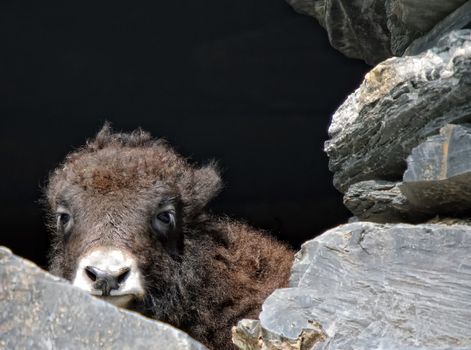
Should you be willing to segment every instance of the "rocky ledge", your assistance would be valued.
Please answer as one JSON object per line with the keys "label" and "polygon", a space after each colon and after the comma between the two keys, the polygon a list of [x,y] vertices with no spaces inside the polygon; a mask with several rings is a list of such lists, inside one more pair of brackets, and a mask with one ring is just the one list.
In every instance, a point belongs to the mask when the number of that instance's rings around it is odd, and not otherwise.
{"label": "rocky ledge", "polygon": [[130,349],[203,350],[205,347],[182,332],[169,325],[151,320],[134,313],[119,309],[106,302],[97,299],[74,287],[70,283],[49,274],[28,261],[14,255],[7,249],[0,246],[0,349]]}
{"label": "rocky ledge", "polygon": [[335,113],[329,131],[331,139],[326,142],[325,149],[329,157],[329,167],[334,173],[334,185],[345,194],[344,203],[358,219],[379,222],[422,222],[436,215],[467,215],[471,213],[471,176],[470,128],[471,116],[471,30],[459,30],[445,35],[434,48],[418,55],[389,59],[375,67],[367,76],[357,91],[350,95]]}
{"label": "rocky ledge", "polygon": [[329,130],[330,139],[326,144],[325,149],[329,157],[329,168],[334,174],[334,185],[344,193],[352,183],[375,179],[391,180],[400,179],[406,168],[406,159],[413,148],[430,136],[439,133],[440,128],[449,123],[461,123],[471,120],[471,30],[464,30],[450,33],[441,40],[438,46],[419,55],[388,59],[369,72],[361,85],[339,108],[334,115]]}
{"label": "rocky ledge", "polygon": [[396,224],[379,224],[360,222],[338,227],[303,245],[301,250],[296,256],[289,288],[276,290],[265,302],[259,320],[242,320],[234,330],[233,340],[242,349],[411,349],[471,349],[471,227],[463,225],[426,224],[422,225]]}

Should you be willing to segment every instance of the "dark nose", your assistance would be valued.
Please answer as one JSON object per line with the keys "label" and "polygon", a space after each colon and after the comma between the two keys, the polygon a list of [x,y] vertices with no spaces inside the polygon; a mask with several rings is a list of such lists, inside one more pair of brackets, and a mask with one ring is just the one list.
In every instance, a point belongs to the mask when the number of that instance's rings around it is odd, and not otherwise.
{"label": "dark nose", "polygon": [[94,282],[93,286],[94,288],[102,291],[102,296],[109,296],[111,291],[119,289],[120,285],[126,280],[130,273],[130,268],[124,268],[115,274],[104,271],[92,266],[86,266],[85,269],[86,274],[90,280]]}

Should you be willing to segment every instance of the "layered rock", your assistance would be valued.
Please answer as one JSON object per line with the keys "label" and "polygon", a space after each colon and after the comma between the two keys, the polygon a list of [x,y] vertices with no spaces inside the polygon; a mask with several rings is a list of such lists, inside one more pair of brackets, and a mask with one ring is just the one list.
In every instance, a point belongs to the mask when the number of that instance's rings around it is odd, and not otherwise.
{"label": "layered rock", "polygon": [[419,55],[390,59],[380,64],[368,73],[360,88],[351,95],[347,99],[334,115],[329,130],[330,140],[326,142],[325,149],[329,157],[329,168],[334,174],[334,186],[342,192],[346,192],[350,185],[361,181],[372,180],[400,180],[406,167],[405,160],[413,148],[430,136],[439,132],[440,128],[449,123],[458,123],[471,120],[471,30],[463,30],[451,33],[442,39],[437,47]]}
{"label": "layered rock", "polygon": [[286,0],[296,11],[316,18],[322,26],[326,29],[331,45],[348,57],[364,59],[367,63],[374,65],[393,55],[400,56],[411,42],[425,34],[441,20],[463,4],[467,0],[450,0],[446,1],[436,0],[427,1],[415,0],[376,0],[364,1],[326,0]]}
{"label": "layered rock", "polygon": [[202,350],[206,348],[182,332],[169,325],[151,320],[134,313],[119,309],[86,293],[79,290],[63,280],[51,275],[29,262],[14,255],[7,249],[0,247],[0,349],[133,349]]}
{"label": "layered rock", "polygon": [[428,33],[412,42],[404,52],[405,55],[415,55],[432,48],[437,45],[441,37],[452,31],[466,28],[471,29],[471,0],[469,0],[437,24]]}
{"label": "layered rock", "polygon": [[401,182],[393,182],[378,180],[372,180],[359,182],[350,186],[344,197],[344,204],[358,219],[363,220],[382,223],[391,222],[419,222],[423,221],[429,217],[429,212],[413,205],[403,193],[400,188]]}
{"label": "layered rock", "polygon": [[296,256],[289,288],[276,290],[265,302],[259,321],[242,321],[234,331],[234,336],[241,349],[456,349],[471,348],[471,254],[471,231],[468,226],[430,224],[424,225],[355,223],[338,227],[305,244]]}
{"label": "layered rock", "polygon": [[326,30],[331,44],[335,48],[344,54],[349,57],[363,59],[370,64],[375,64],[391,56],[390,43],[390,34],[386,24],[385,15],[386,11],[385,7],[384,0],[377,0],[369,1],[368,5],[364,6],[361,1],[323,0],[286,0],[297,11],[315,17]]}
{"label": "layered rock", "polygon": [[448,125],[440,130],[440,134],[430,137],[424,142],[413,149],[407,160],[408,167],[404,174],[401,191],[407,198],[410,203],[431,213],[450,214],[454,215],[471,213],[471,127],[463,125]]}
{"label": "layered rock", "polygon": [[[471,349],[471,123],[471,78],[471,30],[449,31],[466,27],[471,20],[471,1],[425,2],[402,0],[359,2],[289,0],[299,11],[316,16],[327,29],[333,45],[348,55],[374,61],[390,54],[401,54],[415,37],[422,36],[407,49],[408,56],[388,59],[374,68],[359,87],[334,114],[325,148],[329,158],[329,167],[334,173],[334,185],[345,194],[344,203],[355,216],[356,222],[335,228],[304,244],[295,259],[289,288],[276,290],[265,302],[259,320],[242,320],[233,331],[234,342],[242,349],[291,349],[295,350],[350,349]],[[431,26],[461,4],[460,9],[450,14],[427,34]],[[368,34],[378,23],[381,30]],[[425,223],[411,226],[402,222]],[[389,54],[383,45],[387,41]]]}
{"label": "layered rock", "polygon": [[471,125],[454,125],[448,124],[440,130],[440,134],[430,137],[413,149],[407,159],[407,169],[404,174],[401,182],[391,182],[379,180],[362,181],[350,186],[344,197],[344,204],[358,219],[381,223],[392,222],[423,222],[435,215],[448,216],[469,216],[471,212]]}
{"label": "layered rock", "polygon": [[429,32],[434,26],[438,22],[466,2],[468,0],[448,0],[444,1],[438,0],[431,0],[427,1],[419,0],[386,0],[386,10],[387,24],[391,34],[391,49],[394,55],[400,56],[414,39],[418,38]]}

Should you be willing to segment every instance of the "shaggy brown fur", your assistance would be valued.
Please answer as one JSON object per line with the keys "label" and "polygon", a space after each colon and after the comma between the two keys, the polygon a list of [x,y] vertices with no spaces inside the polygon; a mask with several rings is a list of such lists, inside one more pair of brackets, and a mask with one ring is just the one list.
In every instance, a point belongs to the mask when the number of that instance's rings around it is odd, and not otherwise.
{"label": "shaggy brown fur", "polygon": [[[205,205],[220,191],[220,179],[214,164],[197,169],[161,141],[152,140],[148,133],[138,130],[130,134],[113,133],[106,124],[93,141],[88,141],[85,147],[68,155],[64,163],[51,175],[46,194],[50,209],[53,244],[50,255],[50,271],[71,280],[79,257],[90,248],[102,245],[111,245],[125,249],[137,258],[145,279],[146,296],[134,303],[133,309],[153,318],[168,322],[186,331],[192,336],[213,349],[233,349],[230,339],[230,329],[240,319],[257,317],[263,300],[276,288],[286,286],[294,253],[284,245],[242,223],[212,216],[204,212]],[[155,209],[163,201],[173,203],[177,209],[178,229],[163,241],[156,236],[149,224]],[[72,231],[66,235],[56,226],[56,210],[59,205],[65,205],[71,210],[74,221]]]}

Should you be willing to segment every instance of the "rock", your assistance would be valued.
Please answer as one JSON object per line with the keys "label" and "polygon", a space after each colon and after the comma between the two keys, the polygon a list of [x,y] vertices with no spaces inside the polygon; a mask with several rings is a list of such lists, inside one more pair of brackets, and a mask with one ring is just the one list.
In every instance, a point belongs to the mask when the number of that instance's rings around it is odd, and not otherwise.
{"label": "rock", "polygon": [[420,0],[386,0],[386,9],[387,25],[391,34],[391,49],[393,54],[397,56],[401,56],[409,45],[413,40],[424,35],[436,25],[440,21],[456,9],[460,7],[467,0],[430,0],[426,1]]}
{"label": "rock", "polygon": [[344,205],[360,220],[382,223],[393,222],[419,222],[430,216],[428,212],[424,212],[413,206],[403,194],[400,189],[400,182],[394,182],[370,180],[357,183],[350,186],[344,197]]}
{"label": "rock", "polygon": [[407,159],[407,169],[404,174],[401,190],[410,202],[415,206],[431,212],[443,214],[455,214],[471,212],[471,126],[457,125],[447,125],[440,130],[440,134],[430,137],[413,150]]}
{"label": "rock", "polygon": [[404,185],[412,184],[421,181],[436,181],[445,180],[450,178],[468,174],[471,170],[471,125],[455,125],[449,124],[440,129],[440,134],[429,137],[422,143],[413,149],[407,160],[407,169],[403,177]]}
{"label": "rock", "polygon": [[146,349],[183,349],[202,350],[206,348],[182,332],[166,324],[148,319],[134,313],[119,309],[106,302],[96,299],[59,278],[55,277],[40,269],[30,262],[13,255],[8,249],[0,247],[0,349]]}
{"label": "rock", "polygon": [[327,338],[325,332],[314,322],[310,324],[310,328],[303,329],[299,335],[294,339],[287,338],[282,334],[273,333],[265,329],[260,326],[260,321],[244,319],[238,322],[237,326],[233,327],[233,342],[239,349],[246,350],[255,350],[259,349],[266,350],[307,350],[312,349],[315,344],[323,341]]}
{"label": "rock", "polygon": [[232,342],[240,349],[248,350],[252,350],[261,349],[263,345],[261,341],[261,336],[260,322],[257,320],[244,319],[238,322],[237,326],[232,328]]}
{"label": "rock", "polygon": [[455,215],[471,213],[471,126],[449,124],[440,130],[440,135],[431,136],[423,143],[413,149],[407,160],[408,167],[404,175],[403,182],[393,182],[378,180],[372,180],[359,182],[350,186],[344,197],[344,204],[359,220],[383,223],[405,222],[414,223],[423,222],[435,215]]}
{"label": "rock", "polygon": [[334,172],[334,186],[342,192],[346,192],[350,185],[357,182],[376,179],[392,181],[400,181],[406,166],[405,159],[413,148],[430,136],[437,133],[441,127],[449,123],[459,123],[471,119],[471,29],[453,32],[441,39],[436,47],[420,55],[389,59],[380,64],[367,74],[362,84],[342,105],[334,115],[329,130],[330,140],[325,143],[325,150],[329,157],[329,169]]}
{"label": "rock", "polygon": [[331,45],[348,57],[362,59],[372,65],[384,60],[392,55],[390,48],[390,37],[386,22],[385,13],[385,0],[369,0],[367,6],[361,1],[327,0],[286,0],[298,12],[312,16],[316,18],[322,26],[326,29]]}
{"label": "rock", "polygon": [[457,225],[455,224],[471,226],[471,217],[458,218],[450,217],[441,217],[438,215],[433,218],[427,221],[427,223],[431,223],[447,225]]}
{"label": "rock", "polygon": [[446,1],[438,0],[423,1],[419,0],[380,0],[358,1],[332,0],[286,0],[297,12],[314,17],[327,31],[331,45],[348,57],[363,59],[369,64],[374,65],[393,55],[400,56],[412,41],[428,32],[434,25],[463,4],[467,0],[450,0]]}
{"label": "rock", "polygon": [[454,30],[457,30],[465,28],[471,28],[471,0],[469,0],[440,22],[431,30],[428,33],[412,42],[405,51],[404,55],[416,55],[431,48],[436,45],[441,37]]}
{"label": "rock", "polygon": [[324,28],[326,27],[325,19],[325,15],[326,9],[325,10],[326,3],[325,5],[325,0],[286,0],[288,4],[292,6],[296,12],[314,17],[315,17]]}
{"label": "rock", "polygon": [[[251,333],[260,338],[258,344],[268,344],[275,339],[286,341],[268,349],[471,349],[471,306],[471,231],[468,226],[432,224],[415,225],[401,224],[379,224],[359,222],[338,227],[304,244],[296,256],[289,288],[276,290],[264,303],[259,323],[253,332],[244,332],[249,338]],[[306,334],[317,334],[315,341],[307,346],[294,347],[290,344],[302,343],[302,337]]]}

